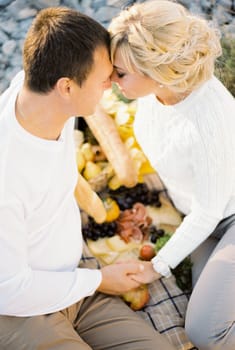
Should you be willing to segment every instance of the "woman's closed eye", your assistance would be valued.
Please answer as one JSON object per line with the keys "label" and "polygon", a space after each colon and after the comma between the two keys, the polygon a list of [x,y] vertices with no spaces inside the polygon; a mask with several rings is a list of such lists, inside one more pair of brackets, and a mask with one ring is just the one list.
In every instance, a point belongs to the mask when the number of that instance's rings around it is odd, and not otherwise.
{"label": "woman's closed eye", "polygon": [[126,74],[125,73],[116,71],[116,73],[118,77],[119,78],[123,78]]}

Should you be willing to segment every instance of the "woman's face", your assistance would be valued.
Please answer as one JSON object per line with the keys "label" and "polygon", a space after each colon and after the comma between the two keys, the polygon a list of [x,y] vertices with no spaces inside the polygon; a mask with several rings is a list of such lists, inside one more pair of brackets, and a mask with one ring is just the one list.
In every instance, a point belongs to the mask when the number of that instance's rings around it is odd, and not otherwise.
{"label": "woman's face", "polygon": [[114,58],[113,66],[114,66],[113,72],[111,76],[111,80],[116,83],[117,83],[123,95],[129,99],[134,99],[148,95],[152,93],[156,93],[156,82],[151,78],[146,76],[139,73],[129,73],[124,63],[119,49],[117,49]]}

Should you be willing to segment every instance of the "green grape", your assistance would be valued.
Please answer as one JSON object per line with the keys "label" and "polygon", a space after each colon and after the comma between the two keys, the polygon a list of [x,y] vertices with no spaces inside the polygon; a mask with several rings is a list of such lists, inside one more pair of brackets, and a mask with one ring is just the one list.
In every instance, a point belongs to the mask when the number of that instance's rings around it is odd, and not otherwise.
{"label": "green grape", "polygon": [[155,250],[158,251],[164,246],[171,237],[171,235],[169,234],[165,234],[163,237],[159,237],[157,240],[157,241],[155,245]]}

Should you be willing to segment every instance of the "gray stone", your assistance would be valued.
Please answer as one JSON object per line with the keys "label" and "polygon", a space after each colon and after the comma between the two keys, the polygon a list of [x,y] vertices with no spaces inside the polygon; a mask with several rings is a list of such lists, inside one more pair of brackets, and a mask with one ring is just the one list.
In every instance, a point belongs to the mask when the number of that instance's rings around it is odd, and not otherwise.
{"label": "gray stone", "polygon": [[220,0],[219,3],[219,5],[223,7],[223,8],[228,10],[229,12],[232,6],[232,1],[230,0]]}
{"label": "gray stone", "polygon": [[6,33],[10,35],[10,34],[16,30],[18,30],[18,26],[17,22],[12,19],[8,21],[1,21],[0,24],[0,29]]}
{"label": "gray stone", "polygon": [[1,30],[0,31],[0,44],[2,44],[6,41],[8,40],[8,36]]}
{"label": "gray stone", "polygon": [[33,9],[28,7],[26,8],[25,8],[19,11],[18,16],[17,14],[17,18],[21,20],[28,19],[30,17],[34,17],[37,13],[36,9]]}
{"label": "gray stone", "polygon": [[120,1],[122,0],[107,0],[107,6],[112,6],[116,7],[120,9],[127,1],[125,0]]}
{"label": "gray stone", "polygon": [[13,40],[9,40],[5,42],[2,46],[2,52],[7,56],[11,56],[13,53],[16,47],[16,42]]}
{"label": "gray stone", "polygon": [[11,2],[11,0],[0,0],[0,7],[6,6],[10,4]]}
{"label": "gray stone", "polygon": [[38,0],[34,2],[34,6],[39,9],[45,8],[48,7],[56,7],[60,5],[60,1],[58,0]]}
{"label": "gray stone", "polygon": [[214,11],[213,14],[216,19],[219,26],[224,26],[222,25],[227,24],[231,22],[232,20],[232,18],[230,14],[224,10],[224,7],[220,5],[218,5]]}
{"label": "gray stone", "polygon": [[0,81],[0,93],[6,90],[9,85],[9,80],[7,79],[3,80],[2,78]]}
{"label": "gray stone", "polygon": [[18,67],[8,67],[6,71],[6,75],[5,75],[7,80],[10,82],[14,77],[20,70],[20,68]]}
{"label": "gray stone", "polygon": [[118,9],[114,7],[109,7],[106,6],[99,8],[97,12],[95,14],[95,19],[101,22],[105,22],[110,21],[113,17],[117,15],[119,11]]}

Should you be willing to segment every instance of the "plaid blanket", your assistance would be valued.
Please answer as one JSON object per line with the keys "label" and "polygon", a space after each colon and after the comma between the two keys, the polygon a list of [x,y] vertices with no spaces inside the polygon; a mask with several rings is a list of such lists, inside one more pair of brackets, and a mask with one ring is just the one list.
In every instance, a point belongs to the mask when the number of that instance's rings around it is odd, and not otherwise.
{"label": "plaid blanket", "polygon": [[[162,278],[149,285],[150,300],[146,306],[141,310],[136,312],[154,327],[159,333],[164,334],[177,350],[191,350],[196,349],[190,342],[185,334],[184,325],[185,314],[188,302],[188,295],[181,290],[176,284],[174,276],[169,277],[171,278]],[[97,268],[101,267],[99,262],[90,252],[86,244],[84,243],[83,255],[80,263],[80,267]]]}

